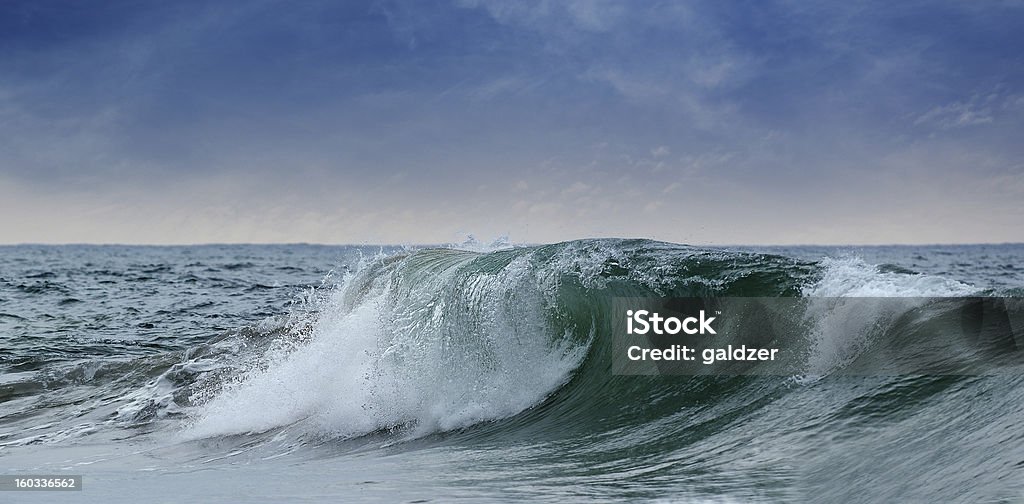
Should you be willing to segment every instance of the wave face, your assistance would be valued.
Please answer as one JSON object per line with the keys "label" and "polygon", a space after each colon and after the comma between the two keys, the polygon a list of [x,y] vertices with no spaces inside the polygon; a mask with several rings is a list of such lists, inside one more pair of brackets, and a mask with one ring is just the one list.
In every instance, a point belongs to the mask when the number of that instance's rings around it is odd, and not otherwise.
{"label": "wave face", "polygon": [[565,383],[586,353],[586,342],[561,331],[553,319],[552,279],[541,278],[536,258],[523,253],[483,254],[450,250],[432,250],[370,261],[326,300],[309,331],[309,342],[300,348],[272,358],[273,363],[245,374],[241,381],[205,405],[192,433],[203,435],[262,431],[303,421],[318,432],[338,436],[358,435],[383,429],[407,427],[417,434],[453,429],[515,414],[533,405]]}
{"label": "wave face", "polygon": [[[506,477],[531,482],[534,498],[562,495],[552,490],[568,484],[591,490],[573,495],[655,499],[667,489],[702,498],[843,498],[858,494],[912,499],[939,496],[1002,498],[1018,490],[1005,484],[1021,455],[1006,447],[1024,417],[1019,364],[995,361],[977,343],[943,339],[933,330],[942,313],[920,312],[913,298],[1010,295],[1020,292],[1016,276],[993,284],[911,269],[902,263],[875,265],[853,256],[822,258],[817,252],[708,249],[641,240],[601,239],[486,251],[448,249],[396,250],[347,260],[351,266],[321,285],[294,285],[305,296],[278,315],[257,315],[241,329],[225,329],[212,338],[186,334],[129,358],[114,351],[88,361],[44,355],[45,346],[24,345],[18,358],[37,359],[0,385],[0,401],[27,406],[19,415],[3,415],[15,427],[48,419],[33,435],[0,433],[0,452],[22,446],[138,436],[202,453],[199,459],[222,460],[255,448],[265,460],[298,453],[343,458],[372,449],[414,458],[446,446],[494,456],[474,461],[491,469],[448,462],[464,486],[485,488],[502,479],[493,463],[518,464]],[[791,376],[616,376],[611,373],[611,303],[616,297],[801,297],[833,300],[809,306],[810,330],[785,343],[808,348],[804,372]],[[1000,376],[840,376],[843,367],[903,348],[933,351],[935,346],[955,347],[965,369],[999,367]],[[274,282],[256,280],[232,289],[273,300]],[[900,482],[919,474],[924,460],[934,460],[929,484],[909,489]],[[835,298],[904,298],[895,303],[836,305]],[[234,276],[262,266],[255,261],[217,270]],[[24,282],[27,288],[60,282],[59,276]],[[6,314],[14,327],[28,326],[22,314]],[[181,275],[173,266],[147,275]],[[64,390],[54,397],[42,392],[57,384]],[[265,264],[282,267],[277,255]]]}
{"label": "wave face", "polygon": [[[299,346],[272,352],[195,411],[186,436],[197,437],[264,432],[285,426],[306,438],[349,438],[382,431],[408,438],[509,418],[530,409],[531,422],[544,422],[548,414],[588,430],[592,419],[649,408],[649,398],[677,396],[684,404],[694,397],[672,379],[650,382],[612,375],[610,368],[612,341],[611,301],[616,297],[753,297],[806,296],[814,299],[799,317],[811,319],[810,330],[780,343],[807,348],[809,357],[797,380],[818,379],[872,353],[869,338],[886,340],[914,329],[896,324],[897,317],[921,306],[922,298],[979,294],[976,287],[941,277],[882,271],[858,259],[827,260],[814,264],[774,255],[709,250],[645,241],[595,240],[488,252],[432,249],[366,260],[322,301]],[[836,297],[878,297],[878,302],[837,304]],[[676,401],[662,401],[668,411],[681,405]],[[893,351],[882,344],[876,353]],[[905,298],[898,302],[881,300],[890,297]],[[748,322],[759,324],[755,312]]]}

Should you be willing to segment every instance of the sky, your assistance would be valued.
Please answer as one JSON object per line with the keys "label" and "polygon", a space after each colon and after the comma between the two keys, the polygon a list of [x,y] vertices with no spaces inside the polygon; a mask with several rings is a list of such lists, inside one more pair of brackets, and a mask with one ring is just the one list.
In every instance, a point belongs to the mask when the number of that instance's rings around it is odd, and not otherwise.
{"label": "sky", "polygon": [[639,237],[694,244],[852,244],[1024,242],[1024,1],[888,2],[535,0],[210,2],[8,0],[0,4],[0,243],[445,243],[506,237],[514,243],[552,242],[587,237]]}

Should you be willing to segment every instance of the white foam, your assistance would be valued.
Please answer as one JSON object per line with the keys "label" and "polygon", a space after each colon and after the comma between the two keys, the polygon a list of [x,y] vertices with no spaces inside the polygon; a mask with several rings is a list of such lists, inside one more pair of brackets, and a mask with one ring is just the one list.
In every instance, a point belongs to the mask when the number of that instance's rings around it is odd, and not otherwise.
{"label": "white foam", "polygon": [[506,250],[516,247],[507,235],[499,235],[489,242],[479,240],[472,234],[467,234],[463,242],[456,244],[449,244],[446,248],[457,250],[485,253],[501,250]]}
{"label": "white foam", "polygon": [[808,298],[805,319],[812,328],[810,335],[812,339],[807,364],[807,375],[803,380],[814,380],[852,362],[870,345],[874,337],[880,334],[901,314],[920,305],[929,297],[948,297],[976,295],[978,288],[955,280],[931,275],[884,272],[856,257],[822,259],[823,274],[820,280],[804,289],[803,296]]}
{"label": "white foam", "polygon": [[979,291],[976,287],[950,279],[931,275],[890,272],[881,272],[877,266],[869,264],[857,257],[844,257],[842,258],[825,258],[820,263],[824,270],[823,275],[819,281],[803,290],[804,297],[944,297],[973,295]]}
{"label": "white foam", "polygon": [[458,428],[479,422],[512,416],[537,403],[564,383],[583,357],[586,348],[569,346],[570,338],[553,338],[545,313],[545,290],[551,288],[538,280],[527,255],[492,273],[467,273],[464,266],[478,256],[472,252],[430,251],[399,258],[378,259],[350,277],[323,304],[308,345],[267,360],[268,364],[248,371],[242,378],[197,410],[185,434],[189,437],[205,437],[225,434],[259,432],[290,424],[317,434],[345,437],[404,426],[413,435]]}

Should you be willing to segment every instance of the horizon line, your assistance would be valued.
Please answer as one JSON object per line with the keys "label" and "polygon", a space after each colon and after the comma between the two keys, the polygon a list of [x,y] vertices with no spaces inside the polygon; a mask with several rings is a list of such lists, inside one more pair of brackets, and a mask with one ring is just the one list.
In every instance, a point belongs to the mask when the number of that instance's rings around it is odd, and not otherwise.
{"label": "horizon line", "polygon": [[[201,247],[224,246],[312,246],[335,247],[389,247],[393,248],[412,247],[456,247],[470,244],[473,242],[403,243],[344,243],[300,242],[209,242],[175,243],[59,242],[50,243],[35,242],[0,243],[0,247],[24,247],[39,246],[62,247],[85,246],[110,247]],[[762,244],[747,243],[719,244],[702,244],[682,243],[639,237],[591,237],[548,242],[512,242],[507,244],[509,248],[547,245],[585,240],[641,240],[687,246],[716,248],[737,247],[751,248],[756,247],[923,247],[950,246],[975,246],[986,245],[991,246],[1024,245],[1024,241],[1020,242],[941,242],[915,243],[784,243]],[[486,247],[489,242],[474,242]]]}

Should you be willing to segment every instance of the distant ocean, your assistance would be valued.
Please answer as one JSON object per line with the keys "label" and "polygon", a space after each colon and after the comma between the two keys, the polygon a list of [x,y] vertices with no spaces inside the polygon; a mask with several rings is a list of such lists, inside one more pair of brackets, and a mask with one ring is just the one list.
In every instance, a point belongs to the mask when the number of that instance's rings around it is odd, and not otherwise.
{"label": "distant ocean", "polygon": [[[616,376],[610,370],[607,300],[614,297],[891,297],[1024,296],[1024,245],[702,248],[640,240],[593,239],[537,246],[460,249],[291,245],[127,246],[0,246],[0,474],[82,474],[80,492],[0,492],[1,502],[427,502],[476,501],[893,502],[1004,502],[1024,499],[1024,365],[1001,363],[997,374],[971,374],[986,353],[967,353],[964,373],[948,375],[846,376],[808,361],[816,376]],[[904,335],[882,326],[878,337],[859,344],[857,354],[883,353]],[[832,339],[858,335],[832,332]],[[800,334],[807,341],[827,335]]]}

